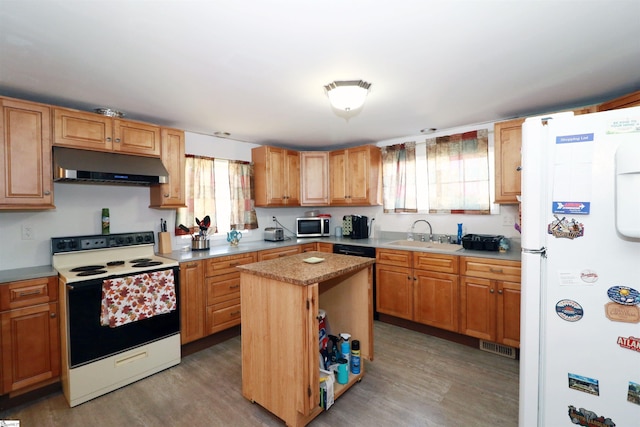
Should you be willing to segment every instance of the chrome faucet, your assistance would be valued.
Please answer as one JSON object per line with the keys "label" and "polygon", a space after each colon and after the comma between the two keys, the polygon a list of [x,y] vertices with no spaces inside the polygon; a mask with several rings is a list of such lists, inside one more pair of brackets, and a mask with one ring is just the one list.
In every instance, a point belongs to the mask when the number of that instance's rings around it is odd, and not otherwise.
{"label": "chrome faucet", "polygon": [[[421,219],[414,221],[414,222],[411,227],[411,236],[413,236],[415,225],[420,222],[425,222],[429,227],[429,241],[433,241],[433,236],[432,227],[430,223],[426,220],[422,219]],[[425,236],[423,233],[421,236],[421,241],[425,241]]]}

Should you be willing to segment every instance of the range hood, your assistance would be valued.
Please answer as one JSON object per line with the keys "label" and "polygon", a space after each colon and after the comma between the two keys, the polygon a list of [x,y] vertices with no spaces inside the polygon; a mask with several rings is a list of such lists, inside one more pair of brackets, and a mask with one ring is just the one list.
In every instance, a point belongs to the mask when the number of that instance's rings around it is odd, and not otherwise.
{"label": "range hood", "polygon": [[117,184],[140,185],[148,186],[153,184],[166,183],[169,174],[159,158],[119,154],[75,149],[60,147],[53,147],[53,180],[57,182],[83,182],[109,184]]}

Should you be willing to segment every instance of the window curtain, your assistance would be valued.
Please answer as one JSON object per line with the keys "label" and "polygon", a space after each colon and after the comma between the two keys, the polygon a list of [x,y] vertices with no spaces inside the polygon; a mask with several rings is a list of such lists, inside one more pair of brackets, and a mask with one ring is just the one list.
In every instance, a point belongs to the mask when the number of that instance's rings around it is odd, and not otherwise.
{"label": "window curtain", "polygon": [[429,181],[429,213],[462,213],[485,214],[490,213],[490,202],[488,151],[488,133],[486,129],[435,138],[427,139],[427,162]]}
{"label": "window curtain", "polygon": [[187,208],[181,208],[177,210],[175,233],[177,235],[183,235],[187,233],[178,228],[178,224],[182,224],[194,231],[199,231],[195,218],[201,220],[207,215],[209,215],[211,222],[208,233],[211,234],[217,232],[215,201],[215,179],[214,158],[186,155],[185,180],[186,202]]}
{"label": "window curtain", "polygon": [[253,171],[253,167],[250,163],[229,161],[229,180],[231,204],[231,229],[241,230],[246,229],[258,229],[257,216],[254,207],[254,189],[252,185]]}
{"label": "window curtain", "polygon": [[415,141],[403,144],[398,144],[382,148],[383,174],[383,210],[385,213],[412,212],[417,212],[416,164]]}

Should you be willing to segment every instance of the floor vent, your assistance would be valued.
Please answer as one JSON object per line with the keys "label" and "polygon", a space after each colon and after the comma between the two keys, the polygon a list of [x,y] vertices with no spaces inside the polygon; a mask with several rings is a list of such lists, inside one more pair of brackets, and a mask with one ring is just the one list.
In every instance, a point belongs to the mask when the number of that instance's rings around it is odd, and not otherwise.
{"label": "floor vent", "polygon": [[516,348],[488,341],[480,340],[480,350],[481,350],[495,354],[513,359],[517,358],[516,357]]}

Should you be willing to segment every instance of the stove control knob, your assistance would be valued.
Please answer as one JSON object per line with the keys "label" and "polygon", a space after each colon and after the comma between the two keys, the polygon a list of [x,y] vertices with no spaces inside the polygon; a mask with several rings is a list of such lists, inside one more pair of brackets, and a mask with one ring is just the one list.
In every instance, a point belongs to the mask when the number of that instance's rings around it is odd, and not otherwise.
{"label": "stove control knob", "polygon": [[121,245],[122,244],[124,243],[124,238],[120,237],[117,238],[117,243]]}
{"label": "stove control knob", "polygon": [[137,237],[136,235],[136,241],[139,243],[141,243],[143,240],[142,236],[138,235]]}
{"label": "stove control knob", "polygon": [[144,237],[144,241],[146,242],[150,242],[151,240],[151,236],[149,235],[145,235]]}
{"label": "stove control knob", "polygon": [[127,239],[127,243],[131,243],[133,242],[133,238],[132,236],[128,236]]}

